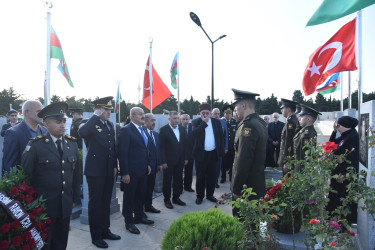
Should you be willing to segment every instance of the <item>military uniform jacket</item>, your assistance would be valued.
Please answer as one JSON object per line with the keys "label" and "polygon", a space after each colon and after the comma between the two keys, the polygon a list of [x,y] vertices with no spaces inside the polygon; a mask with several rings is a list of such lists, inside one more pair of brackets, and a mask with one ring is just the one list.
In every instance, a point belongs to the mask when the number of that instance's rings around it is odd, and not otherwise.
{"label": "military uniform jacket", "polygon": [[232,175],[231,191],[236,195],[240,195],[244,184],[248,187],[252,187],[257,196],[256,198],[261,197],[265,194],[265,185],[264,164],[266,156],[266,149],[268,134],[265,122],[261,119],[257,113],[249,114],[243,121],[241,121],[238,125],[234,140],[235,156]]}
{"label": "military uniform jacket", "polygon": [[234,150],[234,142],[235,134],[237,126],[237,124],[236,122],[232,117],[229,121],[225,119],[225,117],[221,118],[226,122],[227,127],[228,145],[228,150]]}
{"label": "military uniform jacket", "polygon": [[281,167],[286,163],[288,155],[290,158],[294,153],[293,140],[298,122],[297,115],[293,114],[288,117],[281,134],[280,153],[278,161],[278,165]]}
{"label": "military uniform jacket", "polygon": [[85,141],[87,149],[87,153],[86,157],[85,164],[84,174],[88,176],[114,176],[114,168],[118,169],[117,168],[117,157],[115,145],[115,132],[113,124],[109,121],[107,121],[110,127],[110,131],[108,128],[100,119],[97,115],[93,115],[84,125],[81,125],[78,131],[81,136]]}
{"label": "military uniform jacket", "polygon": [[77,144],[79,149],[82,149],[82,139],[79,135],[78,132],[79,126],[81,122],[84,119],[80,118],[72,122],[70,129],[70,135],[76,138],[77,140]]}
{"label": "military uniform jacket", "polygon": [[[304,146],[307,145],[312,138],[316,138],[317,136],[316,129],[315,131],[314,125],[310,125],[300,129],[298,133],[294,136],[294,155],[296,160],[303,160],[305,156],[305,151],[308,149],[304,149]],[[300,166],[296,166],[296,171],[300,170]]]}
{"label": "military uniform jacket", "polygon": [[56,146],[49,133],[44,135],[32,138],[29,142],[22,156],[21,164],[24,168],[24,172],[31,178],[31,184],[36,190],[38,195],[42,195],[46,202],[47,213],[49,217],[56,218],[65,218],[71,215],[73,202],[77,203],[80,202],[80,175],[78,163],[78,151],[76,139],[69,136],[63,136],[62,141],[63,156],[61,159]]}

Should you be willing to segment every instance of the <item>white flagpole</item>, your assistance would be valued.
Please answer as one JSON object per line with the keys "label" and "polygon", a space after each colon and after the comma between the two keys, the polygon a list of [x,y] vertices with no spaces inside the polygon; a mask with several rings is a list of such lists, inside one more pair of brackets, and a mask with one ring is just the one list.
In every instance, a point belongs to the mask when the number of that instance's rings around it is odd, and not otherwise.
{"label": "white flagpole", "polygon": [[50,41],[51,35],[51,16],[50,9],[53,7],[51,2],[46,2],[47,14],[47,44],[46,63],[45,81],[44,92],[44,105],[46,106],[50,104],[50,61],[51,63],[50,54],[50,45],[51,39]]}
{"label": "white flagpole", "polygon": [[340,107],[340,111],[343,112],[343,81],[344,83],[343,79],[344,81],[343,76],[343,72],[340,73],[341,83],[340,90],[341,94]]}
{"label": "white flagpole", "polygon": [[178,104],[178,113],[180,113],[180,91],[179,93],[180,88],[180,84],[179,79],[180,79],[179,66],[180,62],[179,59],[179,52],[177,52],[177,88]]}
{"label": "white flagpole", "polygon": [[360,120],[360,107],[362,103],[362,97],[363,99],[362,90],[362,12],[360,9],[358,12],[357,24],[358,26],[357,34],[358,50],[358,120]]}
{"label": "white flagpole", "polygon": [[152,64],[152,46],[153,40],[154,39],[150,38],[150,54],[149,71],[150,87],[150,113],[152,113],[152,93],[153,85],[152,70],[153,72],[152,67],[153,69]]}
{"label": "white flagpole", "polygon": [[351,91],[351,73],[352,72],[348,71],[348,109],[351,109],[352,108],[352,104]]}

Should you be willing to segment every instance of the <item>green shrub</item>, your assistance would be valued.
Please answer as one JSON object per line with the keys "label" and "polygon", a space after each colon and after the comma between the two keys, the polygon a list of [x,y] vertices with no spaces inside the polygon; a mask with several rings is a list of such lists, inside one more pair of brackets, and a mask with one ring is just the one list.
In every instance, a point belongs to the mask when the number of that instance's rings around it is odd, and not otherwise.
{"label": "green shrub", "polygon": [[211,209],[207,211],[193,212],[185,214],[171,224],[163,239],[161,248],[164,250],[173,249],[179,245],[183,247],[183,249],[196,249],[201,250],[205,247],[208,247],[214,250],[219,249],[237,249],[237,243],[242,237],[243,232],[241,228],[240,224],[236,218],[234,218],[218,209]]}

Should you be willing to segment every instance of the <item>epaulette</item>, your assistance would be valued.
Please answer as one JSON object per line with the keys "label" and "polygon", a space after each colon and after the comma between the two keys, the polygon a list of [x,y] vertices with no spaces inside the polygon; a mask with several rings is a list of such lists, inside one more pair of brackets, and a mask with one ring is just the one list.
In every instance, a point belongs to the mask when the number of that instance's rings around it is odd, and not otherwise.
{"label": "epaulette", "polygon": [[69,135],[65,135],[65,138],[73,141],[77,141],[78,140],[74,137]]}
{"label": "epaulette", "polygon": [[31,137],[31,141],[34,142],[35,142],[43,138],[45,136],[40,135],[32,138]]}

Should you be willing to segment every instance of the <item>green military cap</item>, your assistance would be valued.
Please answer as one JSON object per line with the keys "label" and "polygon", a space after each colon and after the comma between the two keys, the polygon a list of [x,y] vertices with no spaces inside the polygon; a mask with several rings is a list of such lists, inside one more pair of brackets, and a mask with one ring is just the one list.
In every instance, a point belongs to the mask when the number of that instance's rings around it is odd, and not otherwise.
{"label": "green military cap", "polygon": [[112,110],[113,108],[111,100],[114,98],[111,96],[106,97],[102,98],[92,101],[92,104],[96,105],[94,106],[96,107],[100,107],[105,109]]}
{"label": "green military cap", "polygon": [[13,109],[12,109],[8,111],[6,115],[7,116],[12,115],[10,114],[14,113],[18,114],[18,111]]}
{"label": "green military cap", "polygon": [[294,101],[281,98],[282,106],[279,108],[281,109],[285,107],[290,107],[294,109],[296,109],[296,105],[298,105],[300,104]]}
{"label": "green military cap", "polygon": [[70,114],[70,115],[74,115],[72,114],[74,113],[82,114],[82,108],[69,108]]}
{"label": "green military cap", "polygon": [[312,108],[305,105],[301,105],[302,109],[302,110],[299,114],[300,116],[309,115],[315,118],[317,118],[318,115],[323,115],[320,112]]}
{"label": "green military cap", "polygon": [[238,102],[242,100],[255,100],[255,97],[258,96],[259,96],[259,94],[246,91],[239,90],[232,88],[232,90],[234,93],[234,101],[233,105],[234,105]]}
{"label": "green military cap", "polygon": [[233,110],[233,106],[231,105],[225,105],[222,110],[224,112],[222,113],[232,112]]}
{"label": "green military cap", "polygon": [[68,104],[64,102],[55,102],[57,103],[53,103],[45,107],[38,113],[38,117],[45,119],[47,118],[58,119],[67,119],[66,112],[68,109]]}

